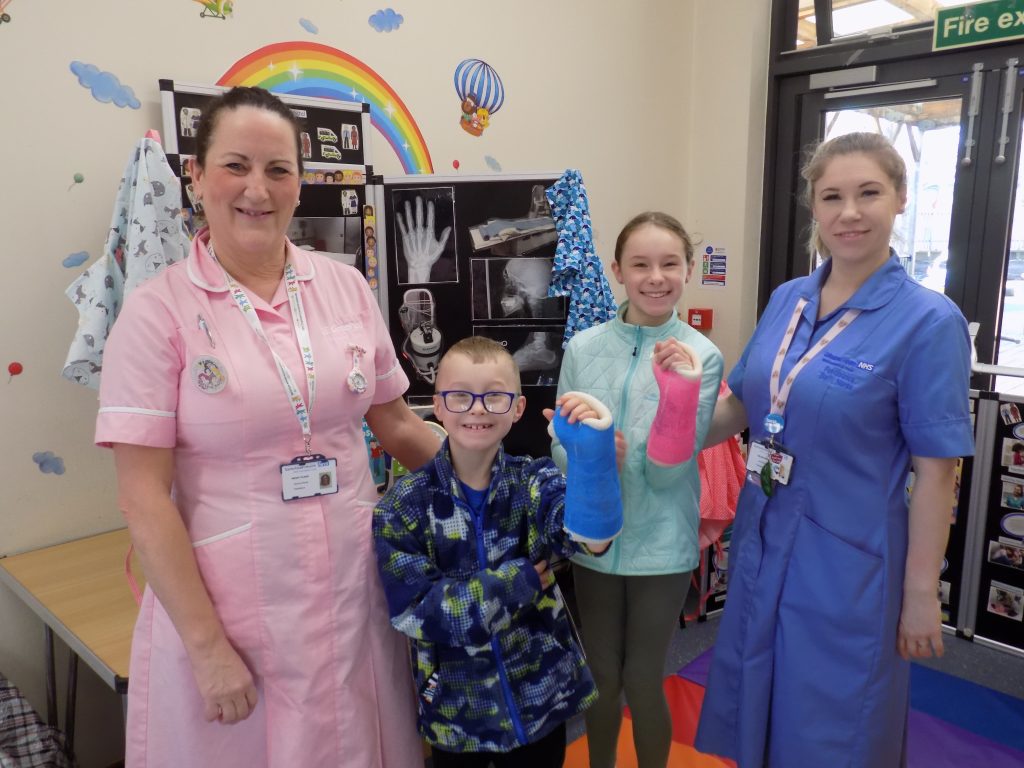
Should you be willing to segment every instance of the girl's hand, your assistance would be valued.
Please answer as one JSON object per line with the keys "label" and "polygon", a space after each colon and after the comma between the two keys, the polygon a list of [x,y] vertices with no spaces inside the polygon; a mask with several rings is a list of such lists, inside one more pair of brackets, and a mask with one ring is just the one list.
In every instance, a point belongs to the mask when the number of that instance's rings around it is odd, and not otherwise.
{"label": "girl's hand", "polygon": [[617,469],[621,474],[627,451],[627,443],[623,433],[621,430],[616,430],[615,435],[615,439],[616,461]]}
{"label": "girl's hand", "polygon": [[941,608],[936,592],[905,592],[898,630],[897,650],[905,660],[935,656],[940,658],[944,652],[941,629]]}
{"label": "girl's hand", "polygon": [[690,370],[697,368],[694,361],[682,342],[674,337],[662,341],[656,342],[652,356],[653,362],[665,370],[677,367]]}

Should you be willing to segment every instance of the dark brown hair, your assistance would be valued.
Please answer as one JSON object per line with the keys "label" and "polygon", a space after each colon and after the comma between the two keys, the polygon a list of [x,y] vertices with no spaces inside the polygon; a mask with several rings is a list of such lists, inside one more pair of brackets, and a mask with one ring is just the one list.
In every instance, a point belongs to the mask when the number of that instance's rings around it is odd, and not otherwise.
{"label": "dark brown hair", "polygon": [[196,161],[200,167],[205,167],[205,161],[216,127],[219,114],[226,110],[234,110],[244,106],[263,109],[276,114],[286,121],[293,130],[296,146],[296,157],[299,175],[303,174],[303,165],[300,134],[301,126],[289,107],[267,90],[256,87],[235,87],[207,103],[203,109],[196,133]]}

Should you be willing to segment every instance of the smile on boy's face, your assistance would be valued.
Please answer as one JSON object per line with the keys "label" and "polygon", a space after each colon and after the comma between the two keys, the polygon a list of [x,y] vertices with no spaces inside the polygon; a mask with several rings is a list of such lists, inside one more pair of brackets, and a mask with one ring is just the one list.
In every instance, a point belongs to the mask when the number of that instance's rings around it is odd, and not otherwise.
{"label": "smile on boy's face", "polygon": [[[508,413],[497,414],[487,411],[479,397],[475,399],[469,411],[454,414],[445,407],[442,396],[436,393],[433,398],[434,414],[448,433],[450,447],[458,450],[487,451],[495,449],[522,415],[525,408],[525,398],[517,395]],[[474,362],[464,354],[450,354],[443,360],[438,373],[436,385],[437,392],[459,390],[480,394],[488,392],[509,392],[518,393],[520,384],[508,359],[490,359],[480,362]]]}

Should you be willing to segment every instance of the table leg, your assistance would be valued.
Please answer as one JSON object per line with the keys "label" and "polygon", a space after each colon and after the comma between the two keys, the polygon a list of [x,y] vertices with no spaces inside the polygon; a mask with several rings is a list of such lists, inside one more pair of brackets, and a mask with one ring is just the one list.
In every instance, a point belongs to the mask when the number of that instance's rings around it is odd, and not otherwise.
{"label": "table leg", "polygon": [[44,623],[45,672],[46,680],[46,692],[47,724],[53,727],[58,727],[57,714],[56,679],[54,652],[54,637],[52,629]]}
{"label": "table leg", "polygon": [[74,756],[74,741],[78,667],[79,657],[72,649],[69,653],[65,718],[66,749],[69,756]]}

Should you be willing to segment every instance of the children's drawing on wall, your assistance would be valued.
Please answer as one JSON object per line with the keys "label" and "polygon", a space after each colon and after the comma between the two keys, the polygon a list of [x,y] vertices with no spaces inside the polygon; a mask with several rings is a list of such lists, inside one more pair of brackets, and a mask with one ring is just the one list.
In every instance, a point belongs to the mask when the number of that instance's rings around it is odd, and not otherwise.
{"label": "children's drawing on wall", "polygon": [[434,296],[429,289],[420,288],[406,290],[403,296],[403,302],[399,310],[399,318],[405,334],[400,350],[401,357],[410,364],[416,377],[430,384],[434,383],[439,362],[443,349],[443,334],[436,324]]}
{"label": "children's drawing on wall", "polygon": [[37,452],[33,454],[32,459],[37,465],[40,471],[46,474],[64,475],[65,471],[65,467],[63,459],[57,456],[51,451]]}
{"label": "children's drawing on wall", "polygon": [[9,364],[7,369],[9,374],[8,385],[12,382],[14,377],[22,374],[24,370],[22,363],[15,361]]}
{"label": "children's drawing on wall", "polygon": [[192,0],[204,6],[200,13],[200,18],[211,18],[224,20],[233,13],[233,0]]}
{"label": "children's drawing on wall", "polygon": [[458,282],[457,254],[455,238],[451,237],[455,221],[453,187],[398,189],[391,191],[395,223],[396,267],[399,284],[453,282]]}
{"label": "children's drawing on wall", "polygon": [[480,136],[490,123],[490,117],[500,109],[504,100],[504,91],[502,82],[496,71],[484,61],[477,59],[464,59],[456,68],[454,75],[455,89],[461,101],[462,116],[459,123],[465,131],[475,136]]}
{"label": "children's drawing on wall", "polygon": [[368,18],[369,25],[378,32],[384,33],[397,30],[403,23],[404,17],[391,8],[378,10]]}
{"label": "children's drawing on wall", "polygon": [[8,7],[13,0],[0,0],[0,24],[12,22],[12,17],[6,11],[7,5]]}
{"label": "children's drawing on wall", "polygon": [[113,73],[99,70],[95,65],[75,60],[69,65],[70,71],[78,77],[79,84],[88,89],[96,100],[105,103],[113,103],[119,107],[129,107],[133,109],[140,109],[141,103],[135,95],[131,87],[122,84]]}
{"label": "children's drawing on wall", "polygon": [[309,20],[304,18],[299,18],[299,24],[303,29],[312,34],[318,34],[319,30],[316,24]]}

